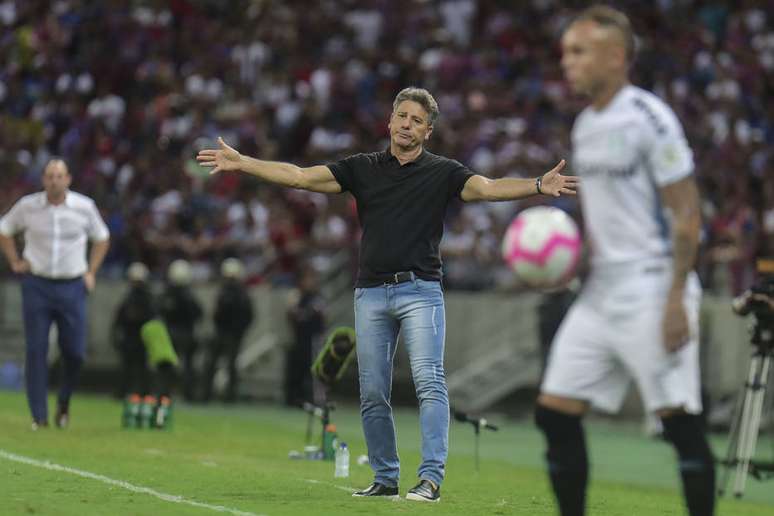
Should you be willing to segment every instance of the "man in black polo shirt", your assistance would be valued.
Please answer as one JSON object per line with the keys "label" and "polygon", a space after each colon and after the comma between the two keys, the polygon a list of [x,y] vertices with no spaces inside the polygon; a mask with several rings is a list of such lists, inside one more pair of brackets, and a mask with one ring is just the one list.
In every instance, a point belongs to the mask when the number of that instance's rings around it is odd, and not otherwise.
{"label": "man in black polo shirt", "polygon": [[350,192],[355,197],[363,233],[355,295],[355,318],[363,429],[375,478],[371,485],[353,496],[398,496],[399,462],[390,399],[393,359],[400,330],[406,345],[419,404],[422,439],[422,462],[418,471],[419,483],[408,492],[407,500],[439,502],[448,446],[449,407],[443,362],[445,319],[439,246],[442,237],[444,216],[449,202],[456,197],[466,201],[507,201],[542,193],[555,196],[575,193],[576,178],[558,174],[564,166],[563,160],[549,172],[535,179],[504,178],[493,180],[475,174],[459,162],[429,153],[423,146],[430,137],[439,112],[436,102],[427,90],[411,87],[403,90],[396,96],[388,126],[390,130],[390,148],[382,152],[354,155],[331,164],[301,168],[291,164],[262,161],[242,155],[219,139],[219,149],[201,150],[196,159],[204,166],[213,167],[212,173],[238,169],[279,185],[325,193]]}

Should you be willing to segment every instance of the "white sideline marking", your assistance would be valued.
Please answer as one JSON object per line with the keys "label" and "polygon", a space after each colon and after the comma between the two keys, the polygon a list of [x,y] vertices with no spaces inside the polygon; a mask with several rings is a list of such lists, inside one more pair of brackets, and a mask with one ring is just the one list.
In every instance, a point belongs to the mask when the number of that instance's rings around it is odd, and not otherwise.
{"label": "white sideline marking", "polygon": [[156,491],[148,487],[138,486],[125,481],[117,480],[101,475],[78,469],[60,465],[47,461],[42,461],[11,453],[4,450],[0,449],[0,457],[12,461],[42,468],[53,471],[58,471],[72,474],[78,476],[95,480],[131,491],[137,493],[149,494],[162,500],[174,503],[178,503],[211,510],[218,512],[224,512],[240,516],[259,516],[254,513],[248,512],[223,506],[209,504],[188,499],[181,496],[168,494]]}
{"label": "white sideline marking", "polygon": [[309,483],[316,484],[325,485],[333,487],[337,489],[345,491],[349,493],[353,493],[357,490],[352,488],[337,485],[332,483],[313,479],[304,479],[304,481]]}

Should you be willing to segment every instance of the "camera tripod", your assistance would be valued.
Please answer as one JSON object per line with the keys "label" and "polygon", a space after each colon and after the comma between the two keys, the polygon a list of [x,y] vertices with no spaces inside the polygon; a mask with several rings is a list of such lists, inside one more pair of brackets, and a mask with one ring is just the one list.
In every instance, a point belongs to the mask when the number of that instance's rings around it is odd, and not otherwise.
{"label": "camera tripod", "polygon": [[733,495],[738,498],[742,496],[745,488],[748,473],[760,481],[774,476],[774,460],[769,462],[759,461],[754,458],[761,422],[772,414],[771,406],[773,399],[766,404],[766,388],[771,375],[771,366],[774,353],[774,331],[757,319],[751,341],[755,349],[750,361],[749,372],[743,390],[743,397],[737,404],[730,431],[728,447],[725,460],[720,463],[725,467],[718,494],[723,495],[733,468]]}

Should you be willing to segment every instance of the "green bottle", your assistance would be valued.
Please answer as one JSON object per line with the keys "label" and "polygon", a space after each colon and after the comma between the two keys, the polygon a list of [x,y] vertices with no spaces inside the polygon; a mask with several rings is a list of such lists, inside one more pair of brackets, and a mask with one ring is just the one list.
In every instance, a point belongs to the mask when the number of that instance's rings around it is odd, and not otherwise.
{"label": "green bottle", "polygon": [[141,402],[141,398],[140,395],[135,393],[130,395],[125,399],[124,404],[122,422],[123,428],[137,428],[139,424],[139,418]]}
{"label": "green bottle", "polygon": [[143,400],[142,404],[140,405],[139,422],[139,428],[151,428],[153,423],[154,416],[156,408],[156,400],[154,396],[150,395],[146,395]]}
{"label": "green bottle", "polygon": [[330,423],[324,427],[322,452],[323,450],[323,460],[333,460],[335,457],[335,442],[337,439],[336,427],[335,424]]}

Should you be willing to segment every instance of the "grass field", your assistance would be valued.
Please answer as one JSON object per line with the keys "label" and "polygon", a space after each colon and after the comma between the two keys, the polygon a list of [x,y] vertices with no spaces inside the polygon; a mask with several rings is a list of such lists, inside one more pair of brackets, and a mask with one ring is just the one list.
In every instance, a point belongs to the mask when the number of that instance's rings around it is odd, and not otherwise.
{"label": "grass field", "polygon": [[[366,452],[356,407],[341,407],[332,414],[340,435],[352,449],[351,478],[333,479],[333,463],[287,459],[289,449],[303,449],[307,415],[300,411],[270,406],[177,406],[172,432],[120,430],[120,403],[109,398],[80,396],[73,402],[71,427],[64,431],[53,428],[32,432],[23,393],[0,391],[0,514],[87,515],[207,514],[212,513],[325,516],[329,515],[434,514],[471,516],[488,514],[541,515],[556,514],[542,467],[542,439],[529,422],[500,421],[501,431],[482,434],[480,472],[474,471],[472,426],[452,423],[448,467],[440,504],[351,498],[351,490],[366,486],[372,479],[369,467],[356,465],[355,457]],[[589,425],[593,477],[588,513],[592,515],[683,515],[672,451],[664,444],[643,438],[638,429],[598,421]],[[416,410],[400,409],[395,412],[402,463],[401,494],[413,485],[419,458],[419,436]],[[720,500],[718,515],[774,515],[774,480],[764,484],[751,479],[744,500]],[[722,442],[716,442],[716,452],[722,451]]]}

